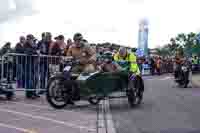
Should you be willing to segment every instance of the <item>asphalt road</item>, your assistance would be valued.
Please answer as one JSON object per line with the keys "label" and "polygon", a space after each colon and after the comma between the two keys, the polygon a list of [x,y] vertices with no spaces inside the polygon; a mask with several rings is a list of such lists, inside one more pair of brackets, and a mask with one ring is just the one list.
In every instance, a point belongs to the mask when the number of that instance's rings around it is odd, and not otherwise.
{"label": "asphalt road", "polygon": [[189,88],[180,88],[176,86],[171,75],[163,75],[165,76],[146,77],[145,82],[145,88],[144,99],[143,104],[139,107],[131,110],[128,104],[127,99],[116,99],[110,100],[110,106],[113,120],[115,129],[117,133],[200,133],[200,88],[191,87],[193,86],[191,84]]}
{"label": "asphalt road", "polygon": [[56,110],[49,106],[44,97],[42,97],[36,100],[26,100],[23,93],[17,93],[17,98],[12,101],[7,101],[0,97],[0,133],[97,133],[106,133],[103,112],[103,107],[110,108],[108,118],[108,133],[132,133],[200,133],[200,94],[200,88],[191,87],[186,89],[184,88],[179,88],[174,84],[173,79],[170,75],[162,75],[164,76],[145,77],[145,91],[143,104],[139,107],[133,109],[129,107],[128,103],[126,98],[122,99],[113,99],[106,102],[109,106],[102,106],[99,111],[99,115],[98,115],[96,106],[90,105],[87,101],[83,101],[76,103],[76,106],[70,106],[62,110]]}
{"label": "asphalt road", "polygon": [[76,103],[76,106],[70,106],[65,109],[61,110],[56,110],[49,106],[47,102],[46,101],[45,97],[42,97],[36,100],[30,100],[24,99],[24,96],[20,94],[19,96],[18,94],[16,99],[12,101],[7,101],[1,98],[0,101],[0,133],[96,133],[97,124],[97,109],[96,107],[91,105],[87,102],[86,101],[82,101],[78,103]]}

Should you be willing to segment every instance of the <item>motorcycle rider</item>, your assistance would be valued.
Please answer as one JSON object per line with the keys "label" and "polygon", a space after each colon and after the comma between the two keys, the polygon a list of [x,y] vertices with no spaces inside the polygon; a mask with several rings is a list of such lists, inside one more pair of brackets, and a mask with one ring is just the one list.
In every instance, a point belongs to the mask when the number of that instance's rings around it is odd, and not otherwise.
{"label": "motorcycle rider", "polygon": [[[87,42],[87,40],[84,40],[82,34],[78,33],[76,33],[73,38],[74,42],[69,48],[67,52],[67,56],[72,56],[74,59],[79,60],[80,64],[75,66],[72,68],[72,72],[75,73],[88,72],[86,73],[94,72],[96,69],[96,55],[95,51],[91,48]],[[69,100],[69,104],[74,104],[73,100],[79,100],[80,98],[80,89],[76,83],[74,84],[76,89],[74,91],[75,97],[72,98],[70,102]]]}
{"label": "motorcycle rider", "polygon": [[103,60],[102,58],[102,61],[99,66],[99,69],[104,72],[113,72],[120,71],[121,68],[117,63],[113,62],[113,56],[112,52],[108,52],[110,51],[106,52],[102,55]]}
{"label": "motorcycle rider", "polygon": [[94,72],[95,70],[96,54],[95,50],[90,47],[86,40],[84,40],[82,34],[78,33],[76,33],[73,38],[74,42],[74,44],[70,46],[68,51],[67,52],[67,56],[72,56],[74,58],[79,60],[80,61],[80,65],[75,66],[72,71],[74,72],[78,72],[79,73],[84,71],[87,72]]}
{"label": "motorcycle rider", "polygon": [[128,52],[127,49],[122,47],[122,48],[119,49],[119,52],[114,55],[114,61],[115,61],[123,68],[127,69],[127,64],[120,63],[120,62],[125,61],[125,62],[129,62],[128,65],[128,69],[130,73],[129,75],[132,76],[132,74],[135,74],[136,76],[135,81],[135,85],[138,84],[139,84],[139,87],[140,91],[139,91],[141,95],[140,95],[142,98],[142,94],[144,90],[144,85],[143,80],[141,76],[141,74],[139,68],[137,64],[137,58],[135,54],[131,52]]}
{"label": "motorcycle rider", "polygon": [[180,55],[176,55],[175,60],[175,66],[174,75],[175,79],[179,78],[179,74],[181,73],[181,66],[183,63],[183,59]]}

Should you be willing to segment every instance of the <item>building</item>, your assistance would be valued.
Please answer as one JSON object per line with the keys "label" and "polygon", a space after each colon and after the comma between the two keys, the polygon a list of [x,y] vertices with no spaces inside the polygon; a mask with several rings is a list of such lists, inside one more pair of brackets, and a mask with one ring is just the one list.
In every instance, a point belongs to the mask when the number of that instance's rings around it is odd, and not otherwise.
{"label": "building", "polygon": [[148,49],[148,31],[149,33],[148,25],[148,21],[145,19],[144,19],[140,21],[139,26],[138,41],[138,49],[142,49],[144,52],[144,56],[148,56],[148,52],[149,54]]}

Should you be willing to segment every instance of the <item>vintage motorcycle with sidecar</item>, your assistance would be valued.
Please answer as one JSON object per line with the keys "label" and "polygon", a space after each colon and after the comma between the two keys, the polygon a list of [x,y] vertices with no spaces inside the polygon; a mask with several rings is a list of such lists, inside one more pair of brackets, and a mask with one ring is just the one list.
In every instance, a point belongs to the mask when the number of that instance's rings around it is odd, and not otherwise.
{"label": "vintage motorcycle with sidecar", "polygon": [[[75,74],[71,72],[72,67],[78,64],[79,64],[79,62],[70,57],[66,57],[64,61],[65,66],[62,73],[57,73],[50,78],[48,82],[47,89],[46,97],[49,104],[53,107],[57,109],[61,109],[68,105],[70,100],[71,101],[88,100],[89,103],[95,105],[99,104],[99,102],[105,98],[112,98],[127,97],[129,103],[131,107],[135,107],[137,105],[141,104],[141,102],[143,98],[143,91],[139,91],[145,87],[138,82],[137,83],[136,76],[133,74],[130,75],[128,71],[110,72],[103,72],[97,71],[93,73],[85,73]],[[125,95],[116,97],[110,95],[115,92],[124,92]],[[75,98],[77,94],[77,89],[79,90],[78,92],[80,97],[77,99]]]}

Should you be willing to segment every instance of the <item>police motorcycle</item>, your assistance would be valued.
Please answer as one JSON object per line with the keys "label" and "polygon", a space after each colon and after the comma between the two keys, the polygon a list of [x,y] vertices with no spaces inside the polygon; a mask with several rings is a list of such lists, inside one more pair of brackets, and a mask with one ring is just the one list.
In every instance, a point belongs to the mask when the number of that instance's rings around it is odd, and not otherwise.
{"label": "police motorcycle", "polygon": [[[131,107],[135,107],[135,106],[140,104],[142,100],[143,93],[144,92],[140,93],[140,87],[145,87],[138,84],[140,83],[135,80],[137,76],[133,74],[131,74],[125,69],[121,71],[113,72],[108,72],[98,71],[91,73],[84,72],[76,74],[71,71],[74,66],[79,64],[81,63],[77,60],[76,60],[71,57],[66,57],[62,62],[66,65],[61,73],[57,73],[50,78],[48,82],[47,89],[46,98],[49,104],[53,107],[57,109],[61,109],[68,105],[71,101],[87,100],[90,104],[95,105],[99,104],[100,101],[106,98],[112,98],[127,97],[129,103]],[[125,96],[111,96],[110,94],[116,92],[125,92]],[[123,65],[128,62],[122,62]],[[78,97],[77,95],[78,92]]]}
{"label": "police motorcycle", "polygon": [[189,61],[185,60],[184,60],[182,64],[176,65],[175,70],[175,82],[181,87],[187,88],[190,81],[191,73],[191,63]]}

